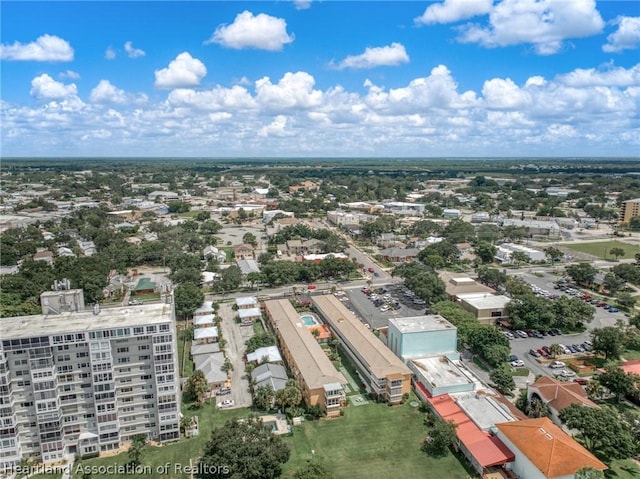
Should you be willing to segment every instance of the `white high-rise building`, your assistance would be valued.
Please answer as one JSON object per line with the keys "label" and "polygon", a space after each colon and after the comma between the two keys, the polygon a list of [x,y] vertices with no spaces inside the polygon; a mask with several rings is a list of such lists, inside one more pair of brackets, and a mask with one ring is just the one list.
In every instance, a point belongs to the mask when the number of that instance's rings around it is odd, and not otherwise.
{"label": "white high-rise building", "polygon": [[180,397],[175,313],[171,302],[86,311],[4,318],[0,319],[0,471],[10,470],[23,458],[32,456],[40,459],[45,464],[59,461],[76,454],[83,455],[114,450],[140,433],[161,442],[179,439]]}

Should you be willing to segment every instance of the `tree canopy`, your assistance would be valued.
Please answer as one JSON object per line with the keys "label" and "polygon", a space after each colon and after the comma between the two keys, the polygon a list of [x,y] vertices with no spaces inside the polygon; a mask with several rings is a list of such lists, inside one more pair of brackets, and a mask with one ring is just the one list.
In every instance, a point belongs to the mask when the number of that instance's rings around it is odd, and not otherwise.
{"label": "tree canopy", "polygon": [[212,431],[211,438],[206,444],[199,464],[197,478],[202,479],[210,479],[226,477],[232,477],[236,479],[273,479],[279,477],[282,472],[282,465],[287,462],[290,456],[290,449],[280,436],[272,434],[271,429],[256,416],[250,416],[245,419],[232,419],[223,426]]}

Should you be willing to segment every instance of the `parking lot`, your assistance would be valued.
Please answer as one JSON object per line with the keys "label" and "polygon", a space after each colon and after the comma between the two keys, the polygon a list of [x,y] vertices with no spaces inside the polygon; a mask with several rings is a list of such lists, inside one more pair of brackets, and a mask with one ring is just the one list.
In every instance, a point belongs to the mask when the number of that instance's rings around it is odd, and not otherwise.
{"label": "parking lot", "polygon": [[[348,291],[348,297],[349,301],[344,303],[354,311],[358,317],[359,317],[373,329],[377,329],[387,326],[389,317],[408,317],[421,315],[425,313],[426,305],[413,303],[416,299],[405,294],[408,290],[401,284],[394,283],[394,284],[373,287],[372,289],[379,291],[378,298],[381,302],[377,306],[371,298],[360,289]],[[397,304],[395,309],[390,307],[385,311],[380,310],[392,304]],[[384,297],[386,294],[388,299]]]}
{"label": "parking lot", "polygon": [[[554,336],[548,336],[541,338],[531,337],[523,338],[517,337],[514,339],[510,340],[511,354],[516,356],[525,363],[525,367],[529,368],[534,375],[543,374],[541,375],[553,376],[554,370],[545,363],[550,363],[552,358],[541,358],[546,360],[544,365],[537,361],[535,357],[529,354],[530,349],[536,350],[541,349],[544,345],[548,347],[555,343],[567,346],[576,344],[578,345],[590,340],[590,334],[587,332],[572,334],[565,334]],[[569,357],[581,357],[580,353],[570,355]],[[559,357],[564,359],[564,355]],[[565,361],[565,359],[560,360]]]}
{"label": "parking lot", "polygon": [[[535,286],[552,294],[571,296],[565,291],[554,289],[555,283],[562,277],[545,271],[538,271],[534,272],[523,272],[516,275],[530,285]],[[601,307],[595,307],[594,320],[586,325],[589,330],[597,328],[601,328],[609,326],[615,326],[616,321],[619,319],[625,320],[626,318],[623,312],[610,312]],[[579,288],[576,289],[580,292]]]}

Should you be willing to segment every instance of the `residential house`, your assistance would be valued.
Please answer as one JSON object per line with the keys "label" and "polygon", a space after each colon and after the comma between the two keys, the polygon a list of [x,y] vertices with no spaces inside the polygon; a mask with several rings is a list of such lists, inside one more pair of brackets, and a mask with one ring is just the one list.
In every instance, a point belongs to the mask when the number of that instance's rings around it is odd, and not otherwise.
{"label": "residential house", "polygon": [[65,246],[60,246],[62,247],[58,247],[56,252],[58,256],[65,257],[75,257],[76,255],[71,249]]}
{"label": "residential house", "polygon": [[42,261],[50,265],[53,264],[53,254],[51,251],[47,250],[41,250],[36,252],[33,256],[33,260],[36,261]]}
{"label": "residential house", "polygon": [[276,346],[265,346],[257,349],[251,353],[248,353],[246,358],[248,362],[265,363],[263,362],[272,363],[277,363],[279,364],[283,362],[283,360],[279,350]]}
{"label": "residential house", "polygon": [[249,244],[244,243],[237,245],[233,246],[234,256],[235,260],[244,259],[255,259],[254,254],[255,254],[255,250],[253,246]]}
{"label": "residential house", "polygon": [[282,365],[276,364],[265,363],[258,366],[251,371],[251,378],[255,388],[263,386],[270,386],[275,391],[283,390],[286,386],[289,378],[285,369]]}
{"label": "residential house", "polygon": [[258,300],[254,297],[251,296],[247,297],[240,297],[236,298],[235,303],[238,310],[243,309],[249,309],[258,308]]}
{"label": "residential house", "polygon": [[250,259],[241,259],[236,261],[237,266],[239,267],[243,275],[245,276],[251,273],[260,273],[260,267],[256,260]]}
{"label": "residential house", "polygon": [[210,390],[209,395],[213,396],[217,390],[228,385],[228,374],[223,368],[225,361],[224,353],[220,351],[219,343],[198,344],[198,342],[194,341],[191,352],[194,363],[194,369],[202,371]]}
{"label": "residential house", "polygon": [[507,464],[506,468],[518,477],[530,479],[565,479],[574,478],[577,471],[585,467],[590,467],[602,471],[606,470],[607,466],[599,460],[549,419],[547,417],[496,424],[497,436],[514,454],[514,461]]}
{"label": "residential house", "polygon": [[380,251],[379,254],[382,258],[383,261],[388,261],[394,263],[403,263],[412,262],[416,258],[420,251],[419,249],[415,248],[405,248],[393,247],[391,248],[387,248]]}
{"label": "residential house", "polygon": [[91,256],[97,252],[97,249],[93,241],[78,241],[77,243],[82,255],[87,256]]}
{"label": "residential house", "polygon": [[217,262],[221,264],[226,262],[227,256],[225,251],[219,250],[216,246],[208,245],[203,249],[202,253],[204,258],[207,259],[210,257],[216,258]]}

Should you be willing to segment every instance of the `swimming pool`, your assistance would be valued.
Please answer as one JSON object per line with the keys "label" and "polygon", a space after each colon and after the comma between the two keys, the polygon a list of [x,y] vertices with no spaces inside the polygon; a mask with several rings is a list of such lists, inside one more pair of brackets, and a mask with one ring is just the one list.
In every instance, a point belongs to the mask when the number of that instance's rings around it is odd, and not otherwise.
{"label": "swimming pool", "polygon": [[312,326],[317,325],[319,324],[315,317],[312,315],[308,314],[306,315],[302,315],[300,318],[303,323],[308,326]]}

